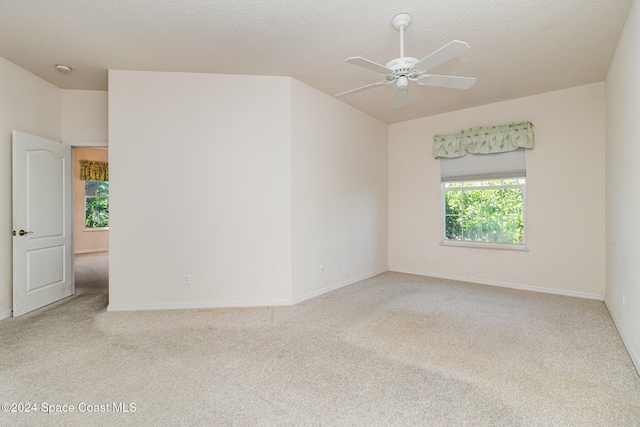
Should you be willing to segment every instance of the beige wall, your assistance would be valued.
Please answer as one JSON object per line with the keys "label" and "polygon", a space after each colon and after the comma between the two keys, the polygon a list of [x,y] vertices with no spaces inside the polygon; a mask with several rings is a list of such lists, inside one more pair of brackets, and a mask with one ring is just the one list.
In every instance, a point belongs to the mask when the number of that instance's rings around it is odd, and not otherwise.
{"label": "beige wall", "polygon": [[640,26],[640,3],[636,0],[633,4],[606,80],[607,113],[606,118],[606,201],[607,209],[606,229],[607,275],[606,303],[618,327],[637,368],[640,371],[640,196],[640,122],[639,118],[640,106]]}
{"label": "beige wall", "polygon": [[85,201],[84,199],[85,181],[80,179],[80,160],[84,160],[108,162],[108,150],[101,148],[74,148],[74,240],[74,249],[75,253],[84,253],[104,251],[109,251],[109,230],[85,230]]}
{"label": "beige wall", "polygon": [[6,60],[0,57],[0,319],[10,316],[12,308],[12,233],[13,227],[11,205],[11,131],[17,130],[57,141],[61,140],[61,90]]}
{"label": "beige wall", "polygon": [[108,149],[99,149],[89,148],[93,142],[100,146],[108,145],[108,91],[70,90],[64,89],[62,93],[62,140],[74,146],[81,144],[74,149],[74,191],[75,195],[74,210],[74,249],[75,253],[83,253],[101,251],[107,251],[109,247],[109,230],[97,230],[85,231],[84,226],[84,181],[79,180],[79,160],[91,160],[108,162]]}
{"label": "beige wall", "polygon": [[[246,76],[111,71],[109,85],[111,205],[110,310],[248,305],[291,304],[387,269],[387,148],[387,125],[291,78]],[[158,205],[158,200],[166,201],[155,216],[145,207]],[[192,275],[192,285],[182,285],[184,273]]]}
{"label": "beige wall", "polygon": [[[293,130],[292,137],[292,226],[293,232],[292,255],[294,299],[299,300],[342,286],[387,269],[387,125],[298,81],[293,80],[292,119]],[[319,268],[324,264],[324,274]]]}
{"label": "beige wall", "polygon": [[[604,223],[605,219],[604,192],[604,83],[590,85],[429,117],[392,125],[389,129],[389,263],[392,270],[554,292],[593,298],[603,298],[605,287]],[[441,198],[439,161],[432,158],[433,134],[447,134],[474,127],[497,125],[531,120],[535,131],[535,147],[527,153],[526,217],[528,251],[503,250],[441,246]],[[420,253],[425,253],[425,260],[420,259]]]}
{"label": "beige wall", "polygon": [[108,93],[104,91],[72,90],[62,90],[62,140],[71,144],[78,142],[98,142],[102,143],[108,141]]}
{"label": "beige wall", "polygon": [[[177,73],[109,71],[110,232],[110,309],[172,308],[235,305],[277,304],[291,299],[291,78]],[[191,275],[192,285],[183,285],[184,273]]]}

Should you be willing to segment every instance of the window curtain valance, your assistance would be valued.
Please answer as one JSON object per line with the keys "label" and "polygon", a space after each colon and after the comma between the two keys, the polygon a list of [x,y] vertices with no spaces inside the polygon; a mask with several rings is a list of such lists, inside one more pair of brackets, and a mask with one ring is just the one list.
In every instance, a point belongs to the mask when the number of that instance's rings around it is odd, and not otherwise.
{"label": "window curtain valance", "polygon": [[500,153],[512,151],[522,148],[533,148],[534,140],[533,124],[529,122],[524,122],[520,123],[489,127],[473,128],[456,134],[448,135],[434,135],[433,158],[451,158],[462,157],[468,153],[477,154],[485,154]]}
{"label": "window curtain valance", "polygon": [[108,181],[109,179],[108,163],[104,162],[90,161],[84,160],[80,160],[80,179],[83,180],[104,181]]}

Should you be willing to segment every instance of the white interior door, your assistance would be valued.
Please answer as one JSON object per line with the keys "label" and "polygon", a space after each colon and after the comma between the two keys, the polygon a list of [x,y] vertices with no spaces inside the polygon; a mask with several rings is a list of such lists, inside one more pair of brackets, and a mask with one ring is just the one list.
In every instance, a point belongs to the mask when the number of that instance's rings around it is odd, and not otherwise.
{"label": "white interior door", "polygon": [[45,139],[13,130],[12,137],[13,245],[13,316],[16,317],[69,296],[75,292],[73,269],[73,194],[72,151],[69,145]]}

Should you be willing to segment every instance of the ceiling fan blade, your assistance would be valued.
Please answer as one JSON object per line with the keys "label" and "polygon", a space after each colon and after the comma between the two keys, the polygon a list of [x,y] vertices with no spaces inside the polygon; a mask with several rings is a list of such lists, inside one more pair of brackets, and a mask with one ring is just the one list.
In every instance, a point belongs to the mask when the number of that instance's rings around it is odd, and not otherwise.
{"label": "ceiling fan blade", "polygon": [[421,85],[435,86],[458,89],[467,89],[474,85],[477,79],[469,77],[450,76],[434,75],[424,75],[419,78],[417,82]]}
{"label": "ceiling fan blade", "polygon": [[408,90],[407,88],[401,89],[396,88],[394,95],[393,104],[393,108],[401,108],[407,105],[408,101]]}
{"label": "ceiling fan blade", "polygon": [[454,40],[426,57],[415,64],[414,68],[419,71],[426,71],[435,67],[447,61],[456,57],[470,49],[470,46],[465,42]]}
{"label": "ceiling fan blade", "polygon": [[354,94],[355,93],[362,91],[367,90],[374,87],[386,84],[392,83],[395,81],[393,80],[389,81],[385,80],[386,81],[382,81],[371,84],[361,87],[347,91],[334,95],[337,97]]}
{"label": "ceiling fan blade", "polygon": [[346,62],[380,73],[386,74],[393,73],[393,70],[381,65],[361,57],[352,57],[347,59],[346,58]]}

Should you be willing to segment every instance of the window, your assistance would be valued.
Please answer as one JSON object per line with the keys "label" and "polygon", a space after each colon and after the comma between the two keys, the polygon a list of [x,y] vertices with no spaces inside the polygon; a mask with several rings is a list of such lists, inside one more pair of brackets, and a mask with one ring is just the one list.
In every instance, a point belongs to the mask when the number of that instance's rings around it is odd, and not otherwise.
{"label": "window", "polygon": [[108,181],[97,181],[85,180],[85,229],[89,230],[96,229],[107,229],[109,226],[109,185]]}
{"label": "window", "polygon": [[467,154],[461,157],[440,159],[441,173],[442,208],[442,244],[524,249],[525,245],[525,198],[526,176],[526,149],[519,149],[509,152],[490,154]]}
{"label": "window", "polygon": [[443,243],[450,243],[512,247],[524,247],[525,239],[524,226],[525,178],[516,178],[481,181],[442,182],[443,207]]}

